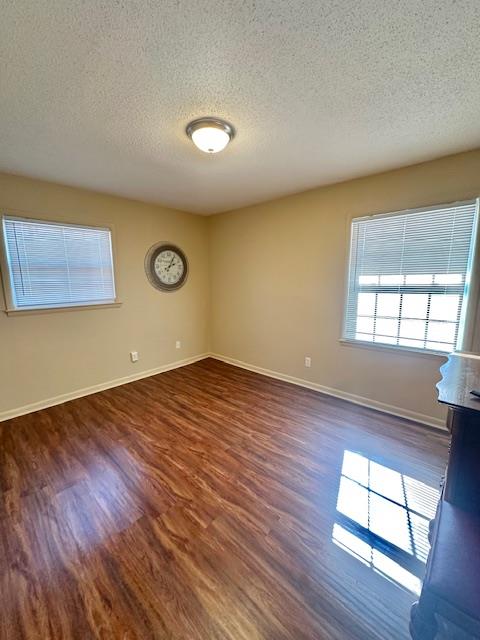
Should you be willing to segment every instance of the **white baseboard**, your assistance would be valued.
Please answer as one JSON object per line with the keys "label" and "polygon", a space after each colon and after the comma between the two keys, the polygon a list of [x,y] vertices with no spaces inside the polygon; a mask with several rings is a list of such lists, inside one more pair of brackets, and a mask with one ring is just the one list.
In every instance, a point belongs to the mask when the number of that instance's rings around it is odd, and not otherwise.
{"label": "white baseboard", "polygon": [[0,422],[66,402],[75,399],[129,383],[134,381],[188,365],[208,357],[279,380],[287,382],[310,389],[363,406],[440,429],[445,430],[445,423],[440,419],[384,403],[336,389],[328,387],[306,380],[254,365],[216,353],[206,353],[170,363],[153,369],[147,370],[67,393],[26,405],[0,413]]}
{"label": "white baseboard", "polygon": [[209,353],[210,357],[241,368],[251,371],[276,379],[284,381],[313,390],[363,406],[386,413],[417,422],[442,430],[446,430],[445,422],[437,418],[398,407],[346,392],[341,390],[328,387],[306,380],[254,365],[226,356],[214,353]]}
{"label": "white baseboard", "polygon": [[125,384],[184,366],[209,357],[208,353],[198,355],[171,363],[153,369],[141,371],[134,374],[70,392],[53,397],[3,412],[0,412],[0,422],[16,417],[30,413],[66,402],[75,399]]}

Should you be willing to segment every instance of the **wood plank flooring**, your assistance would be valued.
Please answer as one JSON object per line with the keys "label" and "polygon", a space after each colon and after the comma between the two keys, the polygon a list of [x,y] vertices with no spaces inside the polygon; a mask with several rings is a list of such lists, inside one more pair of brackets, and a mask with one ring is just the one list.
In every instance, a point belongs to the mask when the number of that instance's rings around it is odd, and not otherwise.
{"label": "wood plank flooring", "polygon": [[[416,596],[408,590],[422,568],[422,509],[429,510],[446,461],[447,437],[442,433],[209,359],[189,366],[77,400],[0,424],[0,639],[5,640],[173,639],[178,640],[392,640],[408,638],[408,611]],[[399,477],[412,513],[399,505]],[[402,538],[402,517],[410,527],[409,539]],[[372,479],[364,480],[365,468]]]}

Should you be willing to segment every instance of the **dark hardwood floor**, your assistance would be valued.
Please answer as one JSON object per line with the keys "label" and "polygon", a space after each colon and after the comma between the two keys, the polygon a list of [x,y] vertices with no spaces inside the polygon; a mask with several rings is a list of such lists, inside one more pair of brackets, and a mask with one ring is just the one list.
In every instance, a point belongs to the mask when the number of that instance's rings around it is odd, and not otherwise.
{"label": "dark hardwood floor", "polygon": [[424,565],[426,523],[436,502],[436,489],[446,461],[447,437],[443,433],[211,360],[204,361],[0,424],[0,567],[0,639],[111,639],[254,640],[371,639],[391,640],[408,638],[408,615]]}

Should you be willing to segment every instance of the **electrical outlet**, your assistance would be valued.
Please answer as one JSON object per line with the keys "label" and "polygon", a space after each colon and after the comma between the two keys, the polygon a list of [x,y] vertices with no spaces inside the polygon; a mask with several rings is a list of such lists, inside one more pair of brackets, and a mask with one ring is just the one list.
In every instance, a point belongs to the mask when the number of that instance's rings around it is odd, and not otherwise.
{"label": "electrical outlet", "polygon": [[176,347],[176,349],[180,349],[181,347],[181,341],[179,340],[177,340],[175,345]]}
{"label": "electrical outlet", "polygon": [[137,362],[139,358],[138,352],[136,351],[131,351],[130,354],[131,362]]}
{"label": "electrical outlet", "polygon": [[305,367],[310,368],[311,366],[311,357],[307,356],[305,358]]}

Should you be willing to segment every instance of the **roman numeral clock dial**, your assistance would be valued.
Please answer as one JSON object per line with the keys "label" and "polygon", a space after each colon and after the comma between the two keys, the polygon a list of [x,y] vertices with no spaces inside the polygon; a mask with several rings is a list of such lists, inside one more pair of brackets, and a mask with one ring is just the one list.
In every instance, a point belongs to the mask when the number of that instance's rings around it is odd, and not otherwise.
{"label": "roman numeral clock dial", "polygon": [[159,243],[150,248],[145,259],[145,270],[150,283],[156,288],[162,291],[174,291],[178,289],[185,283],[188,271],[188,265],[186,257],[183,251],[174,245],[165,243]]}

